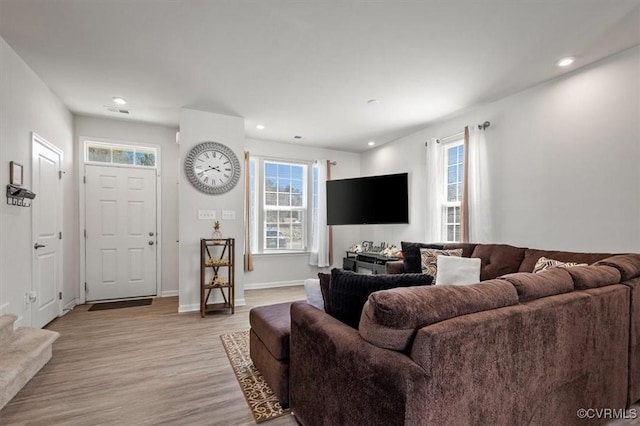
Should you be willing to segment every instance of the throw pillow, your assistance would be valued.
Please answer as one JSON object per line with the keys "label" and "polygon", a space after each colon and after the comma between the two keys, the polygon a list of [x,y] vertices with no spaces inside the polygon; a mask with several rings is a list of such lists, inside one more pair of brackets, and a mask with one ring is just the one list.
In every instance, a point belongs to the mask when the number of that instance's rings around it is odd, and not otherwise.
{"label": "throw pillow", "polygon": [[437,275],[437,256],[454,256],[461,257],[462,253],[462,249],[444,250],[440,249],[420,248],[421,262],[421,271],[425,274],[431,275],[435,279]]}
{"label": "throw pillow", "polygon": [[363,307],[371,293],[381,290],[385,290],[400,287],[430,285],[433,280],[432,276],[421,274],[382,274],[374,275],[358,274],[354,272],[335,268],[331,272],[329,303],[331,308],[330,315],[354,328],[358,328]]}
{"label": "throw pillow", "polygon": [[411,242],[406,242],[402,241],[401,244],[403,256],[404,273],[422,273],[421,262],[420,248],[444,249],[443,244],[427,244]]}
{"label": "throw pillow", "polygon": [[478,283],[480,282],[481,259],[477,258],[469,258],[453,256],[445,256],[441,255],[437,257],[437,272],[436,285],[464,285]]}
{"label": "throw pillow", "polygon": [[324,307],[325,312],[330,314],[331,312],[329,301],[329,293],[331,274],[319,272],[318,276],[320,283],[320,288],[322,296]]}
{"label": "throw pillow", "polygon": [[308,279],[304,281],[304,287],[306,295],[307,302],[313,306],[321,310],[325,310],[319,279]]}
{"label": "throw pillow", "polygon": [[587,266],[587,263],[567,262],[562,262],[557,260],[549,259],[545,257],[540,257],[536,263],[533,269],[533,273],[539,273],[548,269],[556,267],[566,268],[576,266]]}

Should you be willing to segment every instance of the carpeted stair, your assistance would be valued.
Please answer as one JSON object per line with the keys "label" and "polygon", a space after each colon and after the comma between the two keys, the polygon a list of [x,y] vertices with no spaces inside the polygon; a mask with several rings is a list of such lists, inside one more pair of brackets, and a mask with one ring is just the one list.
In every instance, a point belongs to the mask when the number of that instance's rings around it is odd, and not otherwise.
{"label": "carpeted stair", "polygon": [[53,342],[59,337],[59,333],[49,330],[21,327],[14,331],[14,323],[18,317],[11,314],[0,315],[0,409],[6,405],[39,370],[51,359]]}

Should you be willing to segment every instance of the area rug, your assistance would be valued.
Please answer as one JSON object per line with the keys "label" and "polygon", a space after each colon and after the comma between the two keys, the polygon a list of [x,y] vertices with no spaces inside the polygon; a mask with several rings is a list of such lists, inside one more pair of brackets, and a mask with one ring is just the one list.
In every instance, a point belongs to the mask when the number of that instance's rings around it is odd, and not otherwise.
{"label": "area rug", "polygon": [[225,333],[220,336],[228,357],[237,379],[256,422],[259,423],[279,417],[291,412],[283,408],[271,389],[260,372],[254,365],[249,354],[249,330],[230,333]]}
{"label": "area rug", "polygon": [[99,303],[93,304],[87,311],[98,311],[103,310],[125,308],[129,307],[146,306],[152,304],[153,299],[148,298],[146,299],[141,299],[122,301],[111,302]]}

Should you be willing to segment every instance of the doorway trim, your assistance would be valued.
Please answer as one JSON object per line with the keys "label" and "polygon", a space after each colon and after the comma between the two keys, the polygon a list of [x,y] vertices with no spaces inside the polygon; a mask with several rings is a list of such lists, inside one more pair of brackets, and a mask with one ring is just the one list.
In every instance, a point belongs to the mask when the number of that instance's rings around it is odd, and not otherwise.
{"label": "doorway trim", "polygon": [[[60,240],[58,264],[58,274],[54,296],[57,298],[58,312],[58,317],[62,316],[64,312],[63,307],[63,300],[57,296],[63,291],[64,265],[64,240]],[[62,150],[42,137],[37,132],[32,132],[31,157],[33,162],[34,146],[37,143],[59,155],[60,163],[58,173],[62,174],[63,154]],[[60,191],[59,196],[58,219],[57,227],[59,232],[63,233],[64,195],[64,186],[61,177],[58,182]],[[34,280],[36,275],[35,270],[36,266],[32,252],[31,257],[31,276],[30,291],[34,291]],[[34,242],[34,227],[35,221],[33,217],[33,210],[31,210],[31,241]],[[29,326],[33,325],[33,315],[30,307],[29,318]],[[32,183],[35,177],[35,171],[30,163],[29,165],[32,169],[31,174]]]}
{"label": "doorway trim", "polygon": [[80,259],[79,304],[86,304],[86,293],[85,289],[86,277],[86,240],[84,236],[84,231],[86,228],[86,216],[85,211],[86,207],[84,178],[86,173],[85,168],[85,152],[87,143],[96,142],[112,145],[125,145],[129,147],[134,146],[154,148],[157,154],[156,163],[156,244],[156,297],[161,297],[162,293],[162,249],[163,245],[162,218],[161,212],[162,200],[161,196],[162,192],[161,163],[162,157],[161,146],[156,144],[92,137],[80,136],[79,141],[77,163],[78,163],[79,207],[79,225],[80,223],[79,235]]}

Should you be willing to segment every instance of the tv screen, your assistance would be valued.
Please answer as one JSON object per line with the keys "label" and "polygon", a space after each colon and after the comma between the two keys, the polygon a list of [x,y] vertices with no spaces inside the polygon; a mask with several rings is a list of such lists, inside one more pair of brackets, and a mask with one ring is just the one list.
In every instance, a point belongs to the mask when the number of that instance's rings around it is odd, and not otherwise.
{"label": "tv screen", "polygon": [[326,181],[327,204],[327,225],[380,224],[390,224],[409,223],[408,216],[408,173],[337,180]]}

